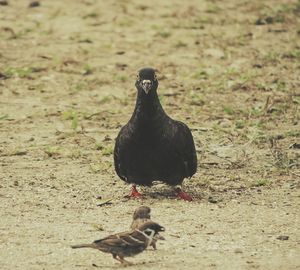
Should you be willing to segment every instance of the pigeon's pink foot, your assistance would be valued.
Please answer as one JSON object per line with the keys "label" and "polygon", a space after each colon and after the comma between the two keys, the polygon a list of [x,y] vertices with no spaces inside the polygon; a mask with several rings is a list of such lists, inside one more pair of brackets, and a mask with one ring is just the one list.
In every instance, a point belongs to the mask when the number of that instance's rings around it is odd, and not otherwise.
{"label": "pigeon's pink foot", "polygon": [[187,201],[191,201],[193,200],[191,196],[187,193],[183,191],[179,188],[176,188],[175,191],[175,195],[180,199]]}
{"label": "pigeon's pink foot", "polygon": [[137,191],[136,186],[137,185],[132,185],[131,190],[129,196],[129,198],[134,198],[132,199],[139,198],[143,195]]}

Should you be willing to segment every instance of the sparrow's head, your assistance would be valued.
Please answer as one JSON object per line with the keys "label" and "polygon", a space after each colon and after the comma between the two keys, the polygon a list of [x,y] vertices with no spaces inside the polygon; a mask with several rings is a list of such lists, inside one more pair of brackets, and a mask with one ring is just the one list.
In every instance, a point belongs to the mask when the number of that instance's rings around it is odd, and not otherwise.
{"label": "sparrow's head", "polygon": [[165,231],[165,228],[160,225],[159,224],[152,221],[148,221],[139,226],[138,229],[139,230],[143,232],[149,236],[152,235],[152,236],[158,234],[160,232]]}
{"label": "sparrow's head", "polygon": [[156,78],[155,70],[152,68],[144,68],[140,70],[137,75],[136,85],[137,89],[142,90],[147,94],[152,91],[154,91],[157,89],[158,85],[157,76]]}
{"label": "sparrow's head", "polygon": [[151,209],[149,207],[145,206],[141,206],[139,207],[135,210],[135,211],[133,215],[133,220],[140,219],[150,219],[150,215]]}

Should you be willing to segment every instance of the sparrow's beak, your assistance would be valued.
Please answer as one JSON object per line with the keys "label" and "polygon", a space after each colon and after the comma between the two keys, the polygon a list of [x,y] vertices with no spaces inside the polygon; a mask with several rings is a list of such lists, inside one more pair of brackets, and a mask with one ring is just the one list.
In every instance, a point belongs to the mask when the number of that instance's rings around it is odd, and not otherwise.
{"label": "sparrow's beak", "polygon": [[148,94],[151,88],[152,88],[152,84],[153,84],[151,80],[143,80],[141,83],[141,85],[145,93]]}
{"label": "sparrow's beak", "polygon": [[165,231],[165,229],[166,228],[162,227],[161,226],[160,231]]}
{"label": "sparrow's beak", "polygon": [[161,236],[162,235],[157,234],[155,238],[158,240],[166,240],[165,237]]}

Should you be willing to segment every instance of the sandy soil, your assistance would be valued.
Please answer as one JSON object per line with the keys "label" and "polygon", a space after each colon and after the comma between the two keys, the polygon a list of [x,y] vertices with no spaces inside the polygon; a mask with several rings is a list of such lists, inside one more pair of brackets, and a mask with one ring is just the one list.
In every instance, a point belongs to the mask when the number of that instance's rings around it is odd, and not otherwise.
{"label": "sandy soil", "polygon": [[[134,209],[141,204],[151,206],[154,219],[166,227],[165,241],[158,242],[158,251],[149,250],[129,260],[136,264],[129,269],[300,269],[300,177],[299,154],[300,20],[300,2],[287,0],[253,1],[163,1],[99,1],[91,0],[73,1],[43,0],[38,7],[28,8],[29,1],[9,1],[7,6],[0,6],[0,269],[120,269],[110,255],[92,250],[72,250],[69,245],[94,241],[108,234],[125,230],[129,227]],[[114,171],[112,155],[114,140],[120,127],[129,119],[135,103],[134,83],[137,69],[151,65],[159,70],[159,94],[164,108],[174,118],[184,121],[191,127],[196,142],[199,161],[198,173],[191,179],[185,181],[185,189],[193,195],[194,201],[190,203],[174,200],[171,188],[158,183],[152,188],[142,189],[145,199],[136,201],[124,199],[130,187],[119,180]],[[99,205],[110,199],[110,204]]]}

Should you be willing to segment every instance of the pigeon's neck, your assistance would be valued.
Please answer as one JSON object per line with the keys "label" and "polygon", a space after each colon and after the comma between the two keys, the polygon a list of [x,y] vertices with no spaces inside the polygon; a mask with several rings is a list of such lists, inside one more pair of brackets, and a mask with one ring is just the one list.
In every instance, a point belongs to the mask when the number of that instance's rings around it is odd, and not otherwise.
{"label": "pigeon's neck", "polygon": [[139,120],[147,120],[156,119],[157,117],[165,115],[165,113],[161,105],[156,91],[151,92],[147,95],[141,91],[138,91],[138,92],[134,114],[135,118]]}

